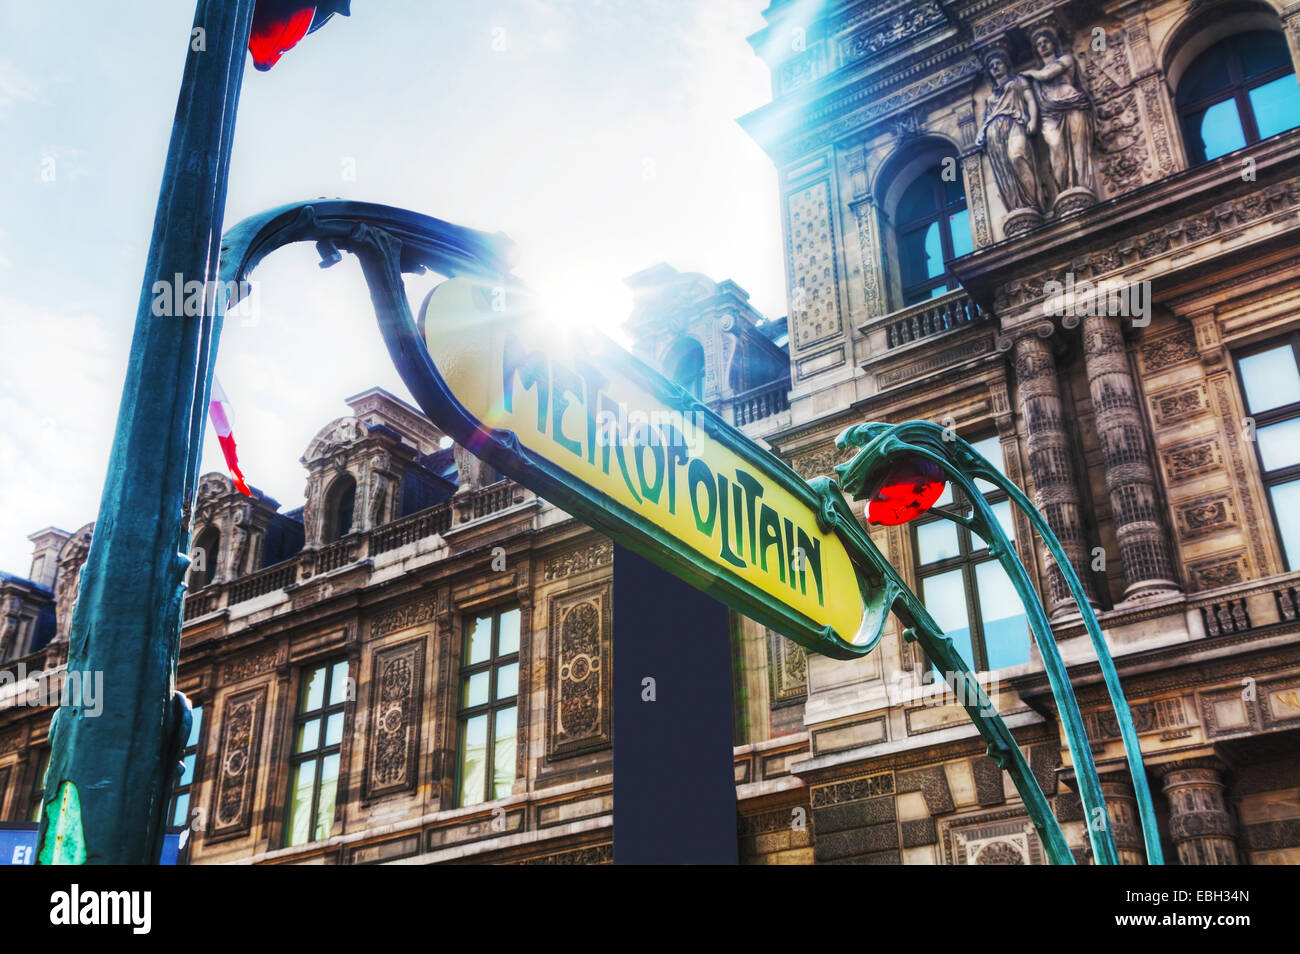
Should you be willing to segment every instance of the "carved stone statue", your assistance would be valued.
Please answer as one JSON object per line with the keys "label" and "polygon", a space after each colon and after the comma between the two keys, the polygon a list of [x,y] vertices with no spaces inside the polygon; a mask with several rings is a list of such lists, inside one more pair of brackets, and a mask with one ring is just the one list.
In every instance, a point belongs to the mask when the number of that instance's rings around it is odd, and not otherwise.
{"label": "carved stone statue", "polygon": [[1017,235],[1037,226],[1043,220],[1038,173],[1031,138],[1037,132],[1039,120],[1037,101],[1028,81],[1014,72],[1010,59],[1004,50],[994,48],[986,55],[985,61],[992,84],[992,91],[986,102],[983,124],[976,143],[986,151],[1002,201],[1008,212],[1002,225],[1006,236]]}
{"label": "carved stone statue", "polygon": [[1052,209],[1060,215],[1087,207],[1097,201],[1091,154],[1094,136],[1094,108],[1083,71],[1073,54],[1062,50],[1056,31],[1050,25],[1042,25],[1032,32],[1033,43],[1042,65],[1038,68],[1025,70],[1023,75],[1032,79],[1041,121],[1041,133],[1046,146],[1055,195]]}

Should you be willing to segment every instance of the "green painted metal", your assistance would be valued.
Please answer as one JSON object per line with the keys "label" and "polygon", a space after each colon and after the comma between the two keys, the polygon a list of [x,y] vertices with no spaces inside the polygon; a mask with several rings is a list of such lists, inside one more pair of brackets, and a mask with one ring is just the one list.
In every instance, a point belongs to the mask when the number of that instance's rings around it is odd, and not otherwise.
{"label": "green painted metal", "polygon": [[[198,0],[194,23],[206,33],[205,50],[189,47],[163,177],[118,419],[95,529],[72,622],[67,671],[103,674],[103,712],[92,717],[77,698],[64,699],[51,727],[51,754],[38,842],[40,863],[157,864],[162,848],[167,804],[188,729],[189,704],[175,689],[191,504],[196,490],[209,369],[224,303],[209,283],[215,278],[236,110],[255,0]],[[160,283],[169,290],[178,277],[208,290],[198,315],[156,315],[154,307]]]}
{"label": "green painted metal", "polygon": [[514,433],[490,430],[469,415],[435,370],[411,314],[401,274],[432,269],[446,275],[478,275],[520,294],[523,290],[508,273],[509,250],[506,242],[407,211],[363,203],[318,201],[283,207],[246,220],[230,231],[223,245],[222,279],[235,288],[267,253],[288,242],[316,241],[326,265],[338,261],[340,248],[358,255],[391,357],[417,402],[437,425],[500,471],[698,587],[707,589],[738,611],[768,624],[811,650],[847,659],[876,647],[891,611],[904,623],[906,637],[920,642],[928,657],[947,677],[996,762],[1010,774],[1053,864],[1074,863],[1060,827],[1011,732],[952,643],[874,544],[846,503],[840,487],[857,496],[869,491],[870,480],[899,455],[916,454],[939,464],[976,504],[970,518],[953,517],[984,538],[1020,594],[1062,719],[1087,815],[1090,840],[1097,863],[1119,863],[1109,819],[1076,700],[1042,605],[1014,549],[973,482],[978,477],[998,485],[1025,512],[1062,569],[1095,647],[1124,741],[1150,863],[1162,863],[1152,804],[1131,716],[1099,626],[1075,574],[1051,528],[1023,494],[964,441],[933,423],[865,424],[845,430],[839,446],[860,448],[853,460],[836,468],[838,480],[822,476],[805,483],[786,465],[619,348],[601,355],[619,369],[653,385],[653,393],[672,407],[689,407],[704,423],[705,430],[812,508],[823,532],[834,532],[852,555],[868,611],[852,643],[794,617],[769,594],[718,585],[719,572],[658,527],[628,517],[622,507],[519,442]]}
{"label": "green painted metal", "polygon": [[[1104,637],[1074,569],[1052,529],[1020,489],[963,440],[949,430],[931,422],[916,421],[895,425],[873,423],[851,427],[838,437],[838,446],[861,448],[852,460],[835,468],[845,491],[859,497],[870,490],[871,478],[896,458],[914,454],[939,464],[975,505],[970,518],[942,514],[978,533],[1007,572],[1024,606],[1065,731],[1097,863],[1118,864],[1101,786],[1079,709],[1042,603],[1014,547],[973,480],[981,478],[1002,489],[1029,520],[1047,546],[1069,586],[1091,638],[1121,731],[1150,865],[1163,863],[1155,815],[1136,732]],[[943,655],[945,667],[955,660],[959,668],[944,671],[971,673],[914,594],[902,586],[893,611],[909,622],[930,658],[938,661],[931,648]],[[880,570],[889,566],[864,533],[862,542],[871,549],[870,561]],[[842,506],[842,499],[832,486],[823,490]],[[835,512],[846,513],[856,528],[851,512],[841,506]],[[978,726],[982,716],[971,713]],[[1023,798],[1027,793],[1016,780]]]}

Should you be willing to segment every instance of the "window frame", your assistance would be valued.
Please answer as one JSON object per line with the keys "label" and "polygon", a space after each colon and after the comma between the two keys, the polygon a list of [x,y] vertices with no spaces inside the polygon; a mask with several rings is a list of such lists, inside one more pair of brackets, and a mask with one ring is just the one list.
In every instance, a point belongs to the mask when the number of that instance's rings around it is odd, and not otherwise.
{"label": "window frame", "polygon": [[[944,159],[949,157],[943,156],[933,165],[927,165],[899,192],[894,207],[895,212],[903,199],[918,181],[935,173],[931,185],[934,201],[934,212],[905,221],[895,218],[893,223],[894,243],[898,257],[900,300],[903,308],[914,307],[939,296],[932,294],[937,287],[946,286],[944,295],[962,287],[948,265],[957,257],[950,218],[963,211],[969,212],[969,202],[965,192],[964,182],[959,179],[955,180],[960,186],[960,199],[948,200],[945,195],[945,182],[942,177]],[[924,231],[931,223],[938,223],[944,271],[939,275],[910,285],[906,284],[904,238],[919,231]],[[920,293],[921,297],[909,302],[911,295]]]}
{"label": "window frame", "polygon": [[[974,673],[988,672],[988,657],[981,609],[977,568],[984,563],[997,563],[988,546],[974,547],[972,543],[976,536],[970,527],[933,513],[939,510],[957,514],[974,512],[973,501],[966,500],[966,492],[949,481],[953,502],[942,507],[935,507],[909,523],[909,534],[913,560],[913,573],[919,596],[924,604],[924,580],[961,569],[973,658],[967,661]],[[957,532],[958,555],[922,564],[918,529],[939,522],[951,524]],[[991,461],[1000,472],[1005,472],[1005,456],[998,433],[963,438],[973,445],[992,439],[999,441],[1000,461]],[[997,486],[982,494],[991,508],[1010,499],[1010,495]],[[936,676],[935,667],[922,650],[923,669],[922,678],[924,683],[934,682]],[[1030,638],[1026,628],[1026,640]]]}
{"label": "window frame", "polygon": [[[190,781],[183,784],[179,778],[175,782],[168,802],[165,829],[170,832],[182,832],[189,829],[194,807],[194,796],[197,792],[203,758],[203,747],[206,713],[204,703],[194,703],[191,708],[196,715],[197,738],[192,746],[188,741],[181,754],[181,761],[192,755],[194,759],[194,766]],[[178,825],[175,822],[176,809],[182,796],[189,796],[184,824]],[[194,832],[192,831],[180,849],[178,863],[186,863]]]}
{"label": "window frame", "polygon": [[[464,613],[461,619],[460,665],[455,686],[456,719],[454,792],[452,802],[460,808],[481,806],[499,799],[495,794],[495,728],[498,711],[516,709],[515,743],[516,747],[516,765],[511,767],[512,776],[517,780],[518,736],[520,696],[519,687],[525,684],[521,655],[525,637],[523,606],[517,602],[495,605]],[[466,732],[469,720],[484,714],[488,715],[485,754],[483,799],[466,804],[464,800],[464,763]],[[488,657],[481,662],[469,664],[465,662],[470,628],[477,620],[491,616],[492,628]],[[519,612],[519,645],[514,652],[504,655],[498,654],[502,617],[513,610]],[[468,678],[482,672],[489,672],[487,703],[465,707],[463,686]],[[511,664],[518,665],[518,676],[515,695],[501,699],[495,699],[498,671]]]}
{"label": "window frame", "polygon": [[1257,435],[1261,428],[1291,420],[1300,420],[1300,401],[1258,412],[1251,410],[1245,387],[1245,378],[1241,366],[1243,359],[1285,346],[1289,346],[1300,376],[1300,329],[1268,340],[1231,351],[1238,391],[1246,418],[1253,421],[1251,441],[1260,482],[1268,507],[1274,535],[1282,561],[1288,572],[1295,568],[1291,567],[1271,491],[1274,486],[1300,480],[1300,463],[1270,471],[1266,469]]}
{"label": "window frame", "polygon": [[[339,758],[339,769],[335,784],[335,813],[338,806],[338,793],[342,788],[345,767],[342,755],[343,744],[348,732],[348,700],[346,691],[342,702],[331,704],[330,700],[334,684],[334,670],[341,662],[347,666],[346,679],[352,675],[352,661],[346,657],[336,658],[305,664],[299,672],[293,719],[290,728],[288,768],[286,786],[287,794],[284,815],[284,833],[281,841],[284,848],[300,848],[332,837],[334,820],[330,819],[330,831],[321,839],[313,837],[318,819],[322,786],[321,767],[328,756],[337,754]],[[314,780],[307,841],[295,844],[291,841],[293,831],[294,787],[298,766],[308,761],[319,762]],[[324,669],[326,679],[319,708],[303,711],[304,695],[308,684],[307,675],[319,669]],[[318,744],[312,749],[301,752],[295,751],[300,727],[314,720],[319,720]],[[343,727],[338,743],[326,744],[328,719],[339,712],[343,714]]]}
{"label": "window frame", "polygon": [[[1232,150],[1219,156],[1195,159],[1192,149],[1193,140],[1189,134],[1189,117],[1223,102],[1233,101],[1245,140],[1244,149],[1263,141],[1249,96],[1250,92],[1283,77],[1297,74],[1295,63],[1289,58],[1280,65],[1249,79],[1245,78],[1241,68],[1241,56],[1235,45],[1231,45],[1233,40],[1250,33],[1276,33],[1291,52],[1284,31],[1273,31],[1257,27],[1229,34],[1216,40],[1195,56],[1183,71],[1173,95],[1173,102],[1189,168],[1195,168],[1241,150]],[[1187,80],[1188,75],[1208,54],[1220,46],[1228,46],[1230,52],[1227,61],[1230,82],[1228,86],[1185,104],[1179,102],[1179,90]]]}

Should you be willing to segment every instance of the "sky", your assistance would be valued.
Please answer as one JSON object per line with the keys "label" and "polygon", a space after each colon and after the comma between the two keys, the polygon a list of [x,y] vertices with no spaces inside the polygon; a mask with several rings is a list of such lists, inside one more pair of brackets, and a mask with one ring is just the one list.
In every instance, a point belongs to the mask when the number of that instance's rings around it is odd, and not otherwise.
{"label": "sky", "polygon": [[[623,278],[659,262],[739,283],[770,318],[786,313],[777,185],[773,164],[735,120],[770,99],[770,75],[744,39],[763,25],[762,0],[355,0],[351,18],[335,18],[265,73],[245,69],[224,227],[275,205],[326,195],[400,206],[514,239],[518,247],[517,274],[540,293],[557,319],[617,334],[632,305]],[[162,169],[194,15],[186,0],[138,0],[114,5],[87,0],[0,0],[0,502],[0,570],[26,575],[30,561],[29,533],[53,525],[72,532],[96,516],[113,432]],[[355,258],[323,271],[310,244],[280,249],[258,268],[251,316],[227,321],[216,369],[231,405],[244,476],[288,509],[301,505],[306,476],[299,459],[317,430],[348,412],[344,399],[376,385],[411,400],[387,357]],[[210,426],[203,450],[204,472],[226,470]],[[432,280],[412,277],[407,286],[415,309]]]}

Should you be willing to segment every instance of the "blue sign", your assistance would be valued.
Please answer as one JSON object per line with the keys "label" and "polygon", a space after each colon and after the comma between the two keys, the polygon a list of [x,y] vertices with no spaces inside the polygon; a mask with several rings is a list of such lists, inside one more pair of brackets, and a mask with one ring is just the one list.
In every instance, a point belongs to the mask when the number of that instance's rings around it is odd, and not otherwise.
{"label": "blue sign", "polygon": [[[34,865],[36,861],[36,852],[38,829],[37,823],[19,824],[4,823],[0,825],[0,866],[17,865]],[[169,832],[164,835],[164,842],[160,864],[167,866],[177,866],[180,847],[180,832]]]}

